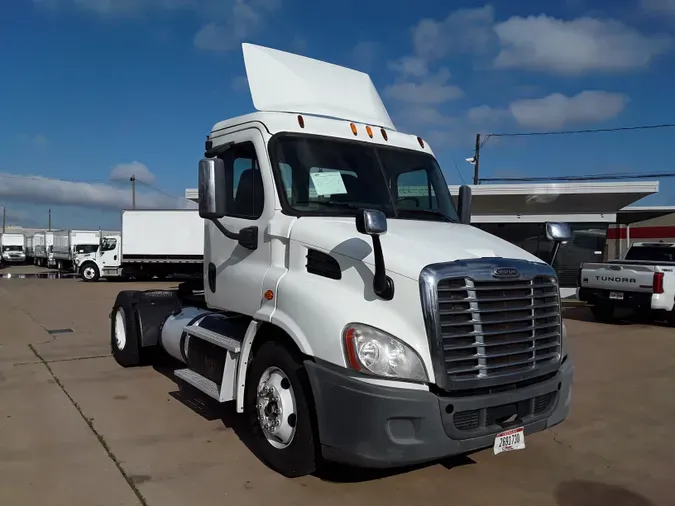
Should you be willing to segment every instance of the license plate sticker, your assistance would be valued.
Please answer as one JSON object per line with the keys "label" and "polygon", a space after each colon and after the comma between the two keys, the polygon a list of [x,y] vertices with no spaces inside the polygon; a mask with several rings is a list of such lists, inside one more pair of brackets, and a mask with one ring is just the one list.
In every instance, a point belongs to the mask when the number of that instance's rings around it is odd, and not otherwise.
{"label": "license plate sticker", "polygon": [[619,300],[623,300],[624,296],[623,292],[610,292],[609,297],[610,299]]}
{"label": "license plate sticker", "polygon": [[495,455],[506,452],[525,449],[524,427],[518,427],[518,428],[507,430],[496,435],[495,438],[493,449]]}

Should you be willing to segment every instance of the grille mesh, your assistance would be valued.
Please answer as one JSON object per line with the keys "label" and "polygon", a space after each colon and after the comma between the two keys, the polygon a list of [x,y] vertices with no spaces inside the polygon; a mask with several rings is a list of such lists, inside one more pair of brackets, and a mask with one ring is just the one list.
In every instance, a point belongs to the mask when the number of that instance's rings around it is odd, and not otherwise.
{"label": "grille mesh", "polygon": [[561,313],[556,279],[548,276],[537,276],[530,280],[504,281],[474,281],[467,277],[443,279],[438,284],[438,307],[446,372],[452,379],[464,379],[501,376],[531,370],[539,366],[561,360]]}

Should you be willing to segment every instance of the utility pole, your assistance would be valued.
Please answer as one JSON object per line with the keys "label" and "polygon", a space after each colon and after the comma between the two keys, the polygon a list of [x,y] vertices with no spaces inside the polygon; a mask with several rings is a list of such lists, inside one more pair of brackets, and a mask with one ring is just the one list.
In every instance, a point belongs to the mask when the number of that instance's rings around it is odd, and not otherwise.
{"label": "utility pole", "polygon": [[3,206],[3,213],[2,230],[3,234],[5,233],[6,225],[6,206]]}
{"label": "utility pole", "polygon": [[48,230],[51,231],[52,226],[52,222],[51,209],[49,209],[48,213]]}
{"label": "utility pole", "polygon": [[475,151],[474,160],[474,177],[473,184],[478,186],[479,182],[479,170],[480,148],[480,133],[477,133],[476,136]]}
{"label": "utility pole", "polygon": [[136,180],[135,175],[132,175],[130,179],[130,180],[132,184],[132,209],[136,209]]}

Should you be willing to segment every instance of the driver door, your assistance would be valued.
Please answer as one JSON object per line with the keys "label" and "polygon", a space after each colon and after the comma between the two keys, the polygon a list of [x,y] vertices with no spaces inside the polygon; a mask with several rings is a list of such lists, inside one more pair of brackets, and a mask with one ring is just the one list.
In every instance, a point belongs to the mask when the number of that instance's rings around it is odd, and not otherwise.
{"label": "driver door", "polygon": [[224,162],[226,193],[226,216],[219,220],[226,229],[236,233],[247,227],[258,227],[258,248],[252,251],[240,245],[237,240],[227,238],[213,223],[205,221],[205,297],[211,307],[253,316],[261,308],[263,279],[270,265],[271,247],[265,233],[268,223],[274,214],[275,192],[271,168],[267,158],[264,139],[258,128],[250,128],[227,136],[227,142],[235,142],[228,150],[218,155]]}

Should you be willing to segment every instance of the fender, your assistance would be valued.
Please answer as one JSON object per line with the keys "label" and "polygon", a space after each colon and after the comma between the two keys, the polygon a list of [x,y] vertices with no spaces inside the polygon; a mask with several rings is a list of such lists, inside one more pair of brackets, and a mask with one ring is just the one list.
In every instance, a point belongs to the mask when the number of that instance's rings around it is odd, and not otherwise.
{"label": "fender", "polygon": [[257,335],[262,322],[256,320],[252,320],[249,325],[243,339],[237,368],[236,409],[237,413],[243,413],[244,409],[244,400],[247,369],[250,359],[250,354],[254,340]]}

